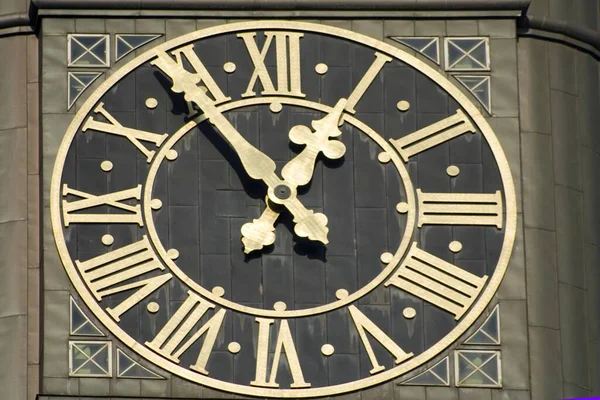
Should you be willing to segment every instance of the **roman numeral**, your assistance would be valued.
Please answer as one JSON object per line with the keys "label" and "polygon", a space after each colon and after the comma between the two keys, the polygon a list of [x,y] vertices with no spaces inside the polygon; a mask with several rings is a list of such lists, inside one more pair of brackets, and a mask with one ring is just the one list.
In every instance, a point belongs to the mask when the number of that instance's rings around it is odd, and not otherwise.
{"label": "roman numeral", "polygon": [[141,151],[146,157],[149,164],[155,154],[155,150],[149,150],[142,142],[152,142],[156,147],[160,147],[168,135],[166,134],[158,134],[126,127],[119,123],[109,112],[104,109],[104,103],[99,103],[93,111],[103,117],[110,122],[103,122],[96,120],[91,116],[87,119],[82,128],[82,131],[85,132],[90,129],[106,133],[125,137]]}
{"label": "roman numeral", "polygon": [[164,269],[164,267],[156,257],[151,247],[146,235],[144,235],[142,240],[83,262],[77,260],[75,263],[83,279],[92,293],[98,301],[109,295],[140,288],[116,307],[107,308],[107,312],[117,321],[121,320],[120,316],[171,279],[172,275],[169,273],[127,283],[125,282],[141,276],[151,271]]}
{"label": "roman numeral", "polygon": [[249,384],[256,386],[279,388],[279,385],[276,381],[279,363],[282,351],[285,351],[293,382],[290,386],[292,388],[306,388],[312,385],[305,382],[289,326],[288,321],[284,319],[280,321],[280,326],[272,362],[269,379],[267,382],[267,368],[269,352],[270,332],[271,326],[274,322],[274,319],[262,318],[256,318],[257,323],[259,324],[258,341],[256,359],[256,371],[255,380]]}
{"label": "roman numeral", "polygon": [[484,193],[424,193],[419,189],[417,189],[418,207],[418,226],[420,227],[425,224],[475,225],[486,225],[495,226],[499,229],[503,227],[502,198],[500,191],[488,194]]}
{"label": "roman numeral", "polygon": [[188,297],[151,342],[146,342],[146,345],[157,353],[165,357],[174,362],[178,363],[181,355],[201,337],[205,335],[205,338],[196,361],[190,368],[200,373],[207,375],[208,371],[205,369],[224,319],[226,311],[225,309],[220,309],[203,325],[182,344],[184,340],[190,333],[209,309],[213,309],[215,305],[203,299],[189,290]]}
{"label": "roman numeral", "polygon": [[483,288],[488,276],[479,277],[418,248],[415,241],[412,246],[404,261],[391,278],[386,282],[385,286],[393,285],[422,299],[454,315],[456,320],[460,319],[473,303]]}
{"label": "roman numeral", "polygon": [[[131,205],[122,201],[133,199],[140,200],[142,187],[141,184],[134,188],[124,190],[117,192],[100,195],[96,195],[70,188],[64,183],[62,193],[63,197],[73,195],[79,197],[80,199],[68,202],[64,198],[62,201],[62,206],[64,226],[68,227],[70,223],[136,223],[140,226],[144,226],[141,214],[141,209],[139,204]],[[99,206],[110,206],[125,212],[124,213],[114,214],[102,214],[74,213],[78,211],[90,209]]]}
{"label": "roman numeral", "polygon": [[367,90],[386,63],[391,61],[392,58],[381,53],[375,53],[376,58],[354,90],[348,98],[345,109],[350,113],[355,114],[355,107]]}
{"label": "roman numeral", "polygon": [[[304,37],[302,33],[290,32],[265,32],[265,41],[262,49],[258,49],[256,41],[256,32],[240,33],[237,36],[243,39],[255,68],[245,93],[242,94],[242,97],[256,96],[254,89],[257,82],[259,80],[263,88],[261,95],[279,95],[305,97],[301,89],[300,56],[300,38]],[[275,37],[277,84],[277,88],[275,88],[265,64],[265,59],[268,52],[273,41]]]}
{"label": "roman numeral", "polygon": [[185,69],[184,58],[189,62],[195,73],[196,77],[195,83],[199,83],[206,87],[208,93],[213,97],[215,105],[225,102],[232,98],[225,96],[204,65],[199,58],[194,50],[194,45],[192,44],[178,49],[171,52],[175,57],[177,65],[178,64]]}
{"label": "roman numeral", "polygon": [[414,353],[407,353],[403,350],[388,336],[367,317],[356,306],[352,305],[348,307],[350,314],[358,332],[361,340],[372,365],[371,374],[374,374],[382,371],[386,368],[379,364],[367,335],[367,332],[385,348],[389,352],[395,357],[395,363],[398,364],[412,357]]}
{"label": "roman numeral", "polygon": [[449,140],[468,132],[475,133],[475,127],[462,110],[457,110],[456,114],[453,115],[399,139],[389,140],[399,153],[404,161],[408,162],[409,158],[414,155],[429,149]]}

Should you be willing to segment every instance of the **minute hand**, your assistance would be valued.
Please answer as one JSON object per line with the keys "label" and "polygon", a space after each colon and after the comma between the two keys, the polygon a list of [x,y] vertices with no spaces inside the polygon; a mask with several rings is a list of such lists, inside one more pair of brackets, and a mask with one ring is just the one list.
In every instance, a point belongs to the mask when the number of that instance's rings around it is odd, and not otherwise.
{"label": "minute hand", "polygon": [[202,88],[197,85],[199,78],[195,75],[185,70],[182,66],[178,64],[165,53],[161,53],[152,63],[158,67],[170,77],[173,83],[172,90],[177,93],[183,92],[186,101],[194,102],[202,111],[207,118],[216,126],[238,155],[245,170],[251,178],[264,181],[269,187],[273,187],[282,181],[275,175],[276,165],[273,160],[249,143],[233,126],[229,121],[217,108]]}

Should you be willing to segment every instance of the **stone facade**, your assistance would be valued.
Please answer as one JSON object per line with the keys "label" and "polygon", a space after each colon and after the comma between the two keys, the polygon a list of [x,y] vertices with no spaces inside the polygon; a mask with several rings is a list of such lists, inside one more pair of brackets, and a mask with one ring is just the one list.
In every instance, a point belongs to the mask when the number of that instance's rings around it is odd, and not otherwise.
{"label": "stone facade", "polygon": [[[357,393],[341,396],[348,399],[451,400],[546,400],[600,394],[600,215],[598,209],[600,202],[600,135],[600,79],[598,57],[574,47],[540,38],[518,36],[517,21],[512,18],[409,19],[354,19],[338,13],[335,18],[314,21],[348,29],[397,45],[387,36],[486,36],[490,37],[492,107],[487,120],[496,132],[510,164],[517,192],[518,220],[516,241],[508,270],[493,303],[499,303],[501,315],[502,389],[400,386],[394,381]],[[240,397],[200,387],[174,376],[166,380],[68,378],[69,298],[74,293],[54,247],[49,220],[49,181],[57,148],[68,125],[86,94],[68,111],[66,36],[70,33],[164,33],[153,45],[195,30],[236,20],[224,13],[222,19],[197,19],[176,17],[116,18],[43,16],[38,34],[0,34],[0,58],[6,79],[0,80],[0,93],[12,100],[0,102],[0,203],[0,245],[2,280],[0,284],[0,384],[6,399],[33,399],[40,392],[40,399],[76,398],[85,396],[236,398]],[[582,25],[597,32],[600,24],[600,2],[596,0],[533,0],[527,14],[548,17]],[[0,4],[0,14],[27,11],[28,2],[15,0]],[[114,69],[133,59],[138,51],[127,55]],[[99,78],[88,90],[92,92],[104,78]]]}

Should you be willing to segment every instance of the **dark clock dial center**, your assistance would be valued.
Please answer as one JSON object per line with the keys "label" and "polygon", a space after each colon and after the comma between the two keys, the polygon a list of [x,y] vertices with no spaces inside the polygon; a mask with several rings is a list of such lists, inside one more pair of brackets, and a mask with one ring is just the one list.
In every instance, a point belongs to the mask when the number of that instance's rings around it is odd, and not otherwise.
{"label": "dark clock dial center", "polygon": [[274,189],[274,195],[280,200],[286,200],[291,197],[292,193],[292,190],[288,185],[284,184],[278,184]]}

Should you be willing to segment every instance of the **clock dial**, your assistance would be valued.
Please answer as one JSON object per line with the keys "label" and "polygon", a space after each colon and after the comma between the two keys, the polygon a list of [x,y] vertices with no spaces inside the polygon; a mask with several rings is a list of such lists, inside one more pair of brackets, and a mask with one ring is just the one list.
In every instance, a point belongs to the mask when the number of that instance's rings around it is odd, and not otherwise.
{"label": "clock dial", "polygon": [[242,394],[276,397],[326,396],[365,388],[409,372],[428,362],[460,338],[488,305],[506,270],[515,234],[516,204],[510,172],[499,142],[481,114],[456,87],[433,68],[396,48],[349,31],[307,23],[264,21],[225,25],[182,36],[148,51],[112,75],[87,101],[70,125],[58,154],[51,189],[52,221],[57,247],[73,285],[87,306],[115,337],[155,365],[198,384]]}

